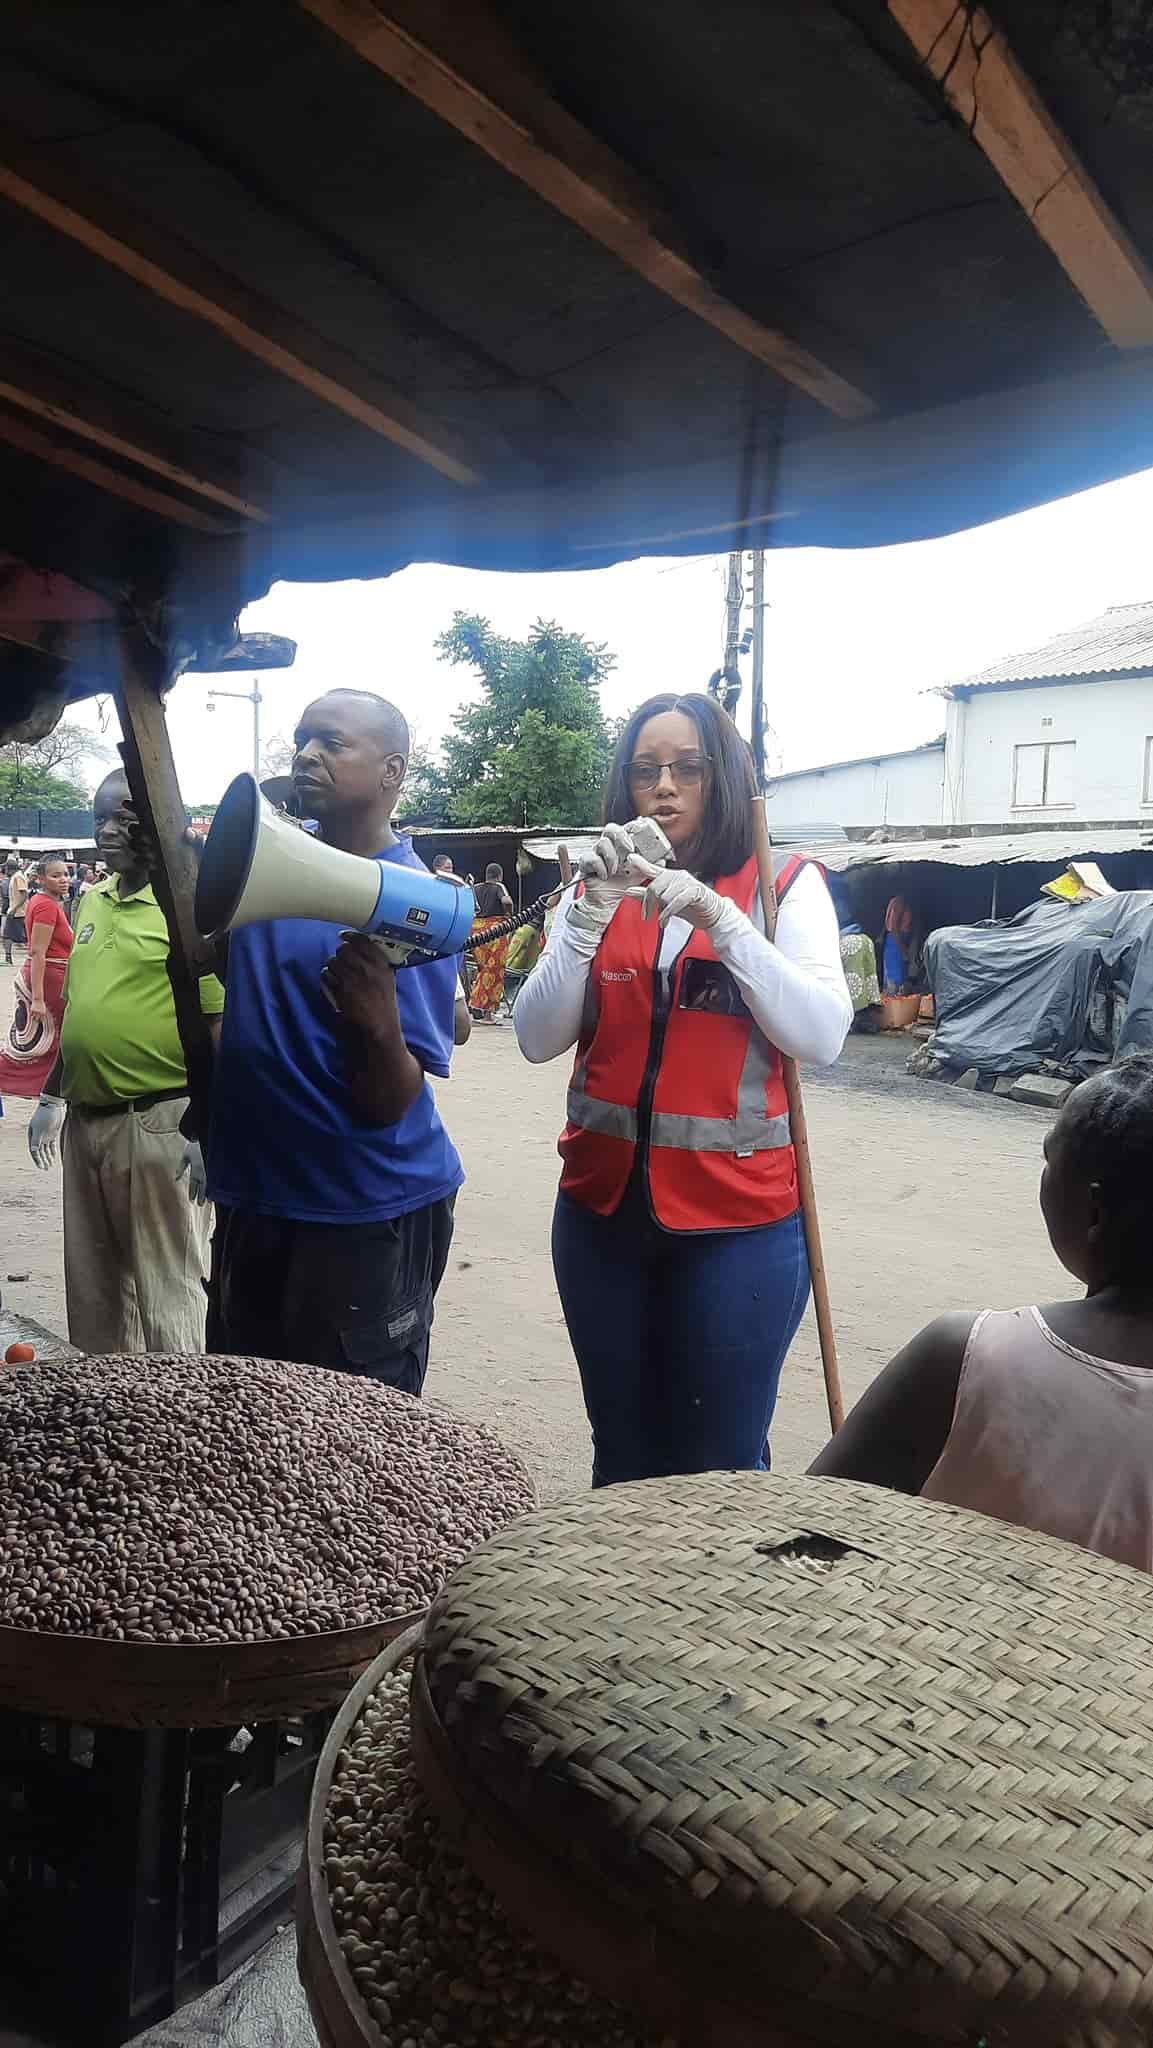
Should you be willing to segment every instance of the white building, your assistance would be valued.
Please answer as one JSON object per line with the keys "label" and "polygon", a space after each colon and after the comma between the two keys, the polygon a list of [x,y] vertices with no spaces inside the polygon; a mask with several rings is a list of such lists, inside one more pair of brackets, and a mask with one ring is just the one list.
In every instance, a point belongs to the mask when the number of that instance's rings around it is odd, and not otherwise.
{"label": "white building", "polygon": [[940,739],[914,749],[845,761],[776,776],[770,786],[768,815],[774,834],[791,825],[810,826],[817,820],[828,820],[847,829],[879,827],[916,828],[939,823],[943,817],[945,741]]}
{"label": "white building", "polygon": [[770,816],[773,825],[831,818],[849,830],[867,828],[1011,832],[1040,826],[1153,824],[1153,601],[1112,607],[1099,617],[946,688],[945,738],[921,748],[779,776],[772,785]]}

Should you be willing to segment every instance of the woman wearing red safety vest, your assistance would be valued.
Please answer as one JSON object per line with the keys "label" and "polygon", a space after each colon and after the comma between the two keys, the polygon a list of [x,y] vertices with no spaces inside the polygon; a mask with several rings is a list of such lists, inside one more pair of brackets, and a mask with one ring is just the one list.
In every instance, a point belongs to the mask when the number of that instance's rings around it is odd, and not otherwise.
{"label": "woman wearing red safety vest", "polygon": [[[764,937],[753,837],[754,771],[747,746],[710,696],[673,694],[652,697],[631,716],[616,750],[605,798],[606,828],[513,1011],[519,1043],[529,1060],[544,1061],[577,1047],[560,1150],[563,1168],[553,1230],[554,1269],[594,1437],[594,1485],[671,1473],[763,1466],[781,1366],[808,1297],[808,1275],[781,1065],[781,1053],[826,1064],[837,1058],[851,1020],[836,917],[819,867],[795,857],[778,866],[779,917],[774,943]],[[659,869],[639,856],[629,821],[656,819],[672,848],[670,862]]]}

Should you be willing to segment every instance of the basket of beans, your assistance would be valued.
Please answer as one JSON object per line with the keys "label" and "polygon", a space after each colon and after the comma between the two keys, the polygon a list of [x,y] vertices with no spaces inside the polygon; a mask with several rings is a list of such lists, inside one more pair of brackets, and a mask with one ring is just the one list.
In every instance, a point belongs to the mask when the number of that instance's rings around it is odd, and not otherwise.
{"label": "basket of beans", "polygon": [[298,1963],[321,2048],[555,2048],[658,2048],[661,2035],[643,2031],[620,2006],[598,1995],[520,1929],[444,1834],[413,1767],[409,1720],[410,1671],[420,1632],[416,1627],[388,1648],[358,1682],[334,1721],[314,1779],[307,1845],[298,1895]]}
{"label": "basket of beans", "polygon": [[674,2042],[681,2048],[1135,2048],[1153,2041],[1153,1762],[1153,1615],[1148,1574],[971,1512],[851,1483],[728,1471],[617,1486],[518,1520],[456,1569],[424,1620],[407,1687],[396,1650],[364,1680],[338,1722],[314,1784],[300,1962],[326,2048],[572,2048],[572,2044]]}
{"label": "basket of beans", "polygon": [[147,1355],[36,1363],[0,1373],[0,1707],[125,1726],[211,1726],[333,1707],[383,1647],[423,1612],[456,1564],[534,1501],[532,1484],[520,1460],[483,1427],[364,1378],[309,1366],[232,1357]]}

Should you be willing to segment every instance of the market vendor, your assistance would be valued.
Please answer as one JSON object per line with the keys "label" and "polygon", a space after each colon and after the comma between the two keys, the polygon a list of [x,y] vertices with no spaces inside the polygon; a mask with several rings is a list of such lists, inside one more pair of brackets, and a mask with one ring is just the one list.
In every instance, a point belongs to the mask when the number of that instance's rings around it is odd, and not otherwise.
{"label": "market vendor", "polygon": [[[82,1351],[115,1353],[199,1351],[204,1344],[209,1214],[192,1196],[204,1186],[199,1147],[188,1147],[179,1127],[188,1103],[188,1078],[168,971],[169,929],[148,877],[156,856],[136,817],[122,769],[103,781],[93,799],[96,842],[111,874],[81,898],[65,978],[60,1053],[28,1127],[28,1147],[37,1166],[53,1163],[63,1128],[64,1259],[69,1340]],[[225,992],[210,975],[200,981],[201,1008],[215,1029]]]}
{"label": "market vendor", "polygon": [[979,1511],[1001,1522],[1045,1532],[1146,1571],[1153,1571],[1153,1319],[1148,1274],[1153,1211],[1148,1164],[1153,1138],[1153,1053],[1138,1053],[1086,1082],[1072,1094],[1045,1138],[1040,1207],[1053,1251],[1086,1293],[1043,1305],[946,1313],[922,1329],[876,1378],[812,1467],[812,1473],[874,1484]]}
{"label": "market vendor", "polygon": [[[522,988],[512,1015],[522,1050],[535,1062],[578,1048],[560,1149],[564,1164],[553,1226],[554,1268],[594,1437],[594,1484],[763,1463],[781,1367],[807,1299],[809,1281],[781,1054],[827,1063],[838,1057],[852,1014],[841,964],[836,916],[819,867],[794,856],[777,875],[780,910],[774,943],[765,937],[753,835],[754,770],[748,747],[712,697],[670,693],[651,698],[629,718],[616,750],[604,802],[607,824],[578,893],[568,892],[541,960]],[[672,846],[672,865],[659,871],[638,859],[628,820],[655,817]]]}
{"label": "market vendor", "polygon": [[[228,939],[227,1002],[214,1080],[209,1147],[209,1189],[216,1206],[209,1312],[209,1349],[361,1371],[413,1395],[421,1391],[427,1366],[433,1301],[447,1262],[461,1163],[439,1115],[427,1075],[448,1077],[460,963],[450,958],[396,970],[370,936],[342,931],[340,923],[285,917],[236,929]],[[398,837],[390,824],[408,762],[409,730],[399,709],[373,693],[339,688],[306,707],[295,732],[292,783],[297,814],[316,820],[323,842],[366,859],[423,867],[409,839]]]}

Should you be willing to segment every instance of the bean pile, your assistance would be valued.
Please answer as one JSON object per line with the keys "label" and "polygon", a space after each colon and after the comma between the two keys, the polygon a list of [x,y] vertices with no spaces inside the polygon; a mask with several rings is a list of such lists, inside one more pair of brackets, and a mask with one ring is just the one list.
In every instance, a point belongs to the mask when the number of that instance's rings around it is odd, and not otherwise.
{"label": "bean pile", "polygon": [[368,1699],[338,1760],[325,1818],[325,1870],[334,1923],[356,1986],[380,2033],[382,2048],[657,2048],[656,2036],[639,2032],[626,2013],[567,1972],[506,1920],[496,1899],[447,1845],[412,1771],[408,1737],[408,1669],[387,1676]]}
{"label": "bean pile", "polygon": [[519,1460],[485,1429],[356,1375],[243,1358],[149,1355],[39,1364],[0,1373],[0,1623],[24,1629],[142,1641],[221,1642],[295,1637],[378,1623],[424,1608],[468,1552],[533,1503],[533,1486]]}

